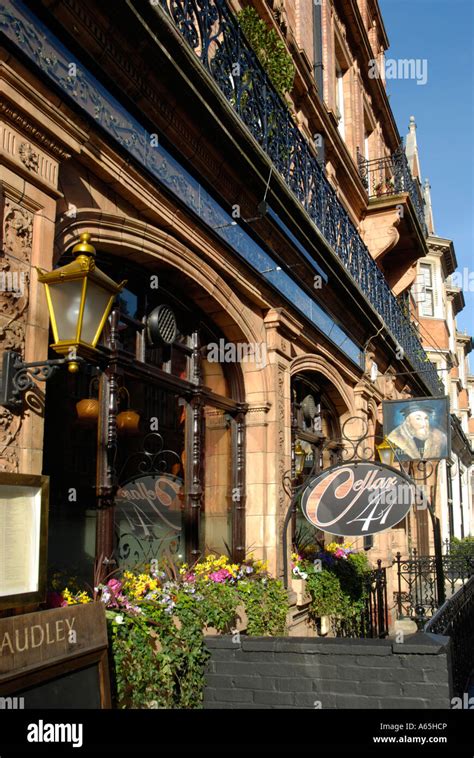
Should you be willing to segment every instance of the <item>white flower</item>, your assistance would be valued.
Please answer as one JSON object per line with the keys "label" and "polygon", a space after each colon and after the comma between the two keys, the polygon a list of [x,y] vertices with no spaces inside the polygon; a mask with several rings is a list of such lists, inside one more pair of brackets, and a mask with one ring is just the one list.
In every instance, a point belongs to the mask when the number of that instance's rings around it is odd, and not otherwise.
{"label": "white flower", "polygon": [[117,614],[115,617],[115,622],[118,624],[123,624],[124,622],[124,616],[121,614]]}

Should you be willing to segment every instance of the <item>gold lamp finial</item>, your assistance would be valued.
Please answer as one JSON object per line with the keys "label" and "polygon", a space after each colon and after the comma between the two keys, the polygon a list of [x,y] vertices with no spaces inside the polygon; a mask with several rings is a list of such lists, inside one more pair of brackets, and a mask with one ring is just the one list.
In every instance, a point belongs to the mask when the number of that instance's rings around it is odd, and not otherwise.
{"label": "gold lamp finial", "polygon": [[94,246],[90,244],[91,234],[86,232],[80,234],[80,242],[73,247],[72,252],[74,254],[81,254],[95,257],[96,253],[96,250]]}

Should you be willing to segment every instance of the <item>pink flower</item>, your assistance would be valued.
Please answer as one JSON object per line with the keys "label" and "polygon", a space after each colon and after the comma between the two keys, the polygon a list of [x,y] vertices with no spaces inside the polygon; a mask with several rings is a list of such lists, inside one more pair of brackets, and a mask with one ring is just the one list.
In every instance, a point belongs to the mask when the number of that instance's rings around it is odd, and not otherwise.
{"label": "pink flower", "polygon": [[224,583],[227,579],[232,578],[232,575],[227,569],[223,568],[217,571],[210,574],[209,577],[212,581],[220,583]]}
{"label": "pink flower", "polygon": [[116,579],[112,578],[107,583],[107,585],[115,596],[119,594],[122,588],[122,582]]}

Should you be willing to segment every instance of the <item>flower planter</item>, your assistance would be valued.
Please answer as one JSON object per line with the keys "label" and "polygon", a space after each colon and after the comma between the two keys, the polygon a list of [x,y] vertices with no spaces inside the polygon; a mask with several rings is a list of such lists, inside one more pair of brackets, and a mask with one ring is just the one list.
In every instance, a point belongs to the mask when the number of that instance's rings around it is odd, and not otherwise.
{"label": "flower planter", "polygon": [[205,626],[203,629],[204,636],[216,636],[222,634],[232,634],[236,632],[243,632],[247,629],[248,620],[244,605],[239,605],[236,610],[236,614],[233,625],[231,623],[226,630],[222,632],[211,626]]}
{"label": "flower planter", "polygon": [[307,591],[306,586],[307,584],[305,579],[299,578],[292,578],[291,584],[293,592],[295,592],[296,596],[296,605],[301,606],[306,605],[311,599],[311,597]]}
{"label": "flower planter", "polygon": [[325,636],[329,634],[331,630],[331,617],[326,615],[327,616],[322,616],[320,619],[320,634],[321,636]]}

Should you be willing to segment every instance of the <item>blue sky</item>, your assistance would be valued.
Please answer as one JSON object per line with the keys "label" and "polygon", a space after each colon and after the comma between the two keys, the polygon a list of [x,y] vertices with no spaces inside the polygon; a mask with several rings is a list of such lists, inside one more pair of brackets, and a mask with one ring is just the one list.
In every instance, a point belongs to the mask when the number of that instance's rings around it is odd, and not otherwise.
{"label": "blue sky", "polygon": [[[474,335],[474,153],[473,149],[474,129],[474,0],[378,0],[390,44],[385,58],[426,59],[428,76],[426,85],[418,85],[416,80],[391,79],[387,81],[387,90],[400,134],[406,136],[410,116],[415,115],[422,176],[430,180],[436,234],[453,240],[458,263],[458,270],[466,269],[466,285],[463,289],[467,307],[458,315],[458,329]],[[474,362],[471,354],[471,368]]]}

